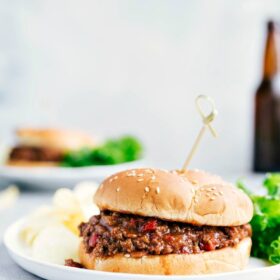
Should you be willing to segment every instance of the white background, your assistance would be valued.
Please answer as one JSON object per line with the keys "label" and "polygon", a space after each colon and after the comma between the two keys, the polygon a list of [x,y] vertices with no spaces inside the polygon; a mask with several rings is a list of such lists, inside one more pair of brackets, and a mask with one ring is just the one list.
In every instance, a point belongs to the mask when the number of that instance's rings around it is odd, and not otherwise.
{"label": "white background", "polygon": [[148,159],[159,165],[172,168],[180,167],[202,123],[194,107],[194,99],[198,93],[208,94],[216,100],[219,115],[214,125],[220,135],[216,141],[208,132],[191,166],[218,172],[244,172],[251,169],[253,118],[253,96],[261,75],[262,59],[265,35],[265,22],[269,17],[280,18],[280,1],[256,0],[193,0],[189,1],[169,0],[119,0],[44,0],[38,1],[0,0],[0,136],[2,142],[9,137],[14,128],[21,125],[51,125],[85,129],[97,136],[116,136],[126,133],[138,135],[145,144]]}

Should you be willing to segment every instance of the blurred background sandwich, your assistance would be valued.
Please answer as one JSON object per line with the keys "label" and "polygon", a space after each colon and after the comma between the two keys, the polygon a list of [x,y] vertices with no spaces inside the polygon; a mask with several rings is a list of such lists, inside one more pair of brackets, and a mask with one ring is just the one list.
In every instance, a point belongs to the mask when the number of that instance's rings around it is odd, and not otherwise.
{"label": "blurred background sandwich", "polygon": [[17,141],[16,146],[11,149],[6,164],[16,166],[54,166],[59,164],[63,159],[66,153],[72,151],[84,148],[93,148],[96,144],[94,140],[90,136],[80,132],[74,131],[50,128],[21,128],[16,131]]}

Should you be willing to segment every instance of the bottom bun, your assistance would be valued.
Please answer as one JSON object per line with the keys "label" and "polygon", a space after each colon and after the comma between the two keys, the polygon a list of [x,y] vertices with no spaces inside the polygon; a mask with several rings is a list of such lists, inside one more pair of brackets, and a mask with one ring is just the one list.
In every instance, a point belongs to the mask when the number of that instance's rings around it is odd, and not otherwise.
{"label": "bottom bun", "polygon": [[241,270],[247,265],[249,258],[251,246],[251,238],[245,238],[236,246],[199,254],[175,254],[156,256],[148,256],[140,258],[125,257],[125,256],[119,254],[113,257],[101,258],[96,258],[86,253],[83,243],[81,242],[79,254],[81,263],[85,268],[103,271],[142,274],[173,275],[209,274]]}
{"label": "bottom bun", "polygon": [[47,167],[58,166],[59,164],[59,162],[45,161],[33,161],[15,160],[8,160],[6,163],[7,166],[24,167]]}

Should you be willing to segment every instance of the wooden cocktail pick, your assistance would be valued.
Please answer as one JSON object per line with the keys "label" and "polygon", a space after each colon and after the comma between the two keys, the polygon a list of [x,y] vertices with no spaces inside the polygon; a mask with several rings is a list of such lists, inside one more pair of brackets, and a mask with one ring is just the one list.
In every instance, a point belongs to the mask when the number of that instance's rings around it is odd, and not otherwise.
{"label": "wooden cocktail pick", "polygon": [[[192,159],[207,128],[208,128],[213,136],[213,137],[217,137],[217,134],[215,130],[212,126],[211,124],[214,120],[218,113],[215,106],[214,100],[208,96],[204,95],[199,95],[196,99],[195,101],[197,110],[202,118],[203,124],[203,125],[199,133],[185,162],[181,170],[181,172],[183,172],[188,168],[189,164]],[[206,101],[211,107],[211,109],[210,113],[206,115],[203,111],[201,105],[201,101]]]}

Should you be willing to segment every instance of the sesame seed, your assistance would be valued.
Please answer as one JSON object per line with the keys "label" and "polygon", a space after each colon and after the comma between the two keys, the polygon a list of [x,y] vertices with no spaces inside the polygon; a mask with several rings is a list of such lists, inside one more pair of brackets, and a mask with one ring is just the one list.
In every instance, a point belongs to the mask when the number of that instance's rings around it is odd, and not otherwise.
{"label": "sesame seed", "polygon": [[149,187],[145,187],[145,190],[144,188],[145,192],[149,192],[150,188]]}
{"label": "sesame seed", "polygon": [[151,177],[151,181],[152,179],[154,181],[156,178],[155,174],[154,176],[153,174]]}
{"label": "sesame seed", "polygon": [[135,173],[127,173],[128,178],[129,177],[132,177],[136,175]]}
{"label": "sesame seed", "polygon": [[140,182],[144,180],[144,178],[139,178],[138,177],[137,182]]}
{"label": "sesame seed", "polygon": [[130,258],[130,254],[126,254],[124,255],[126,258]]}
{"label": "sesame seed", "polygon": [[137,177],[143,177],[145,175],[142,173],[138,174],[137,173]]}
{"label": "sesame seed", "polygon": [[199,181],[195,180],[190,181],[193,183],[191,184],[197,185],[199,183],[197,182]]}
{"label": "sesame seed", "polygon": [[215,200],[215,197],[211,197],[210,200],[211,201]]}
{"label": "sesame seed", "polygon": [[118,193],[120,190],[119,186],[116,190]]}
{"label": "sesame seed", "polygon": [[160,188],[158,186],[156,189],[156,193],[159,194],[160,192]]}
{"label": "sesame seed", "polygon": [[215,189],[216,191],[216,187],[211,187],[210,190],[214,191]]}
{"label": "sesame seed", "polygon": [[112,179],[115,180],[119,177],[117,176],[116,176]]}
{"label": "sesame seed", "polygon": [[218,192],[220,193],[218,194],[223,195],[223,192],[221,191]]}
{"label": "sesame seed", "polygon": [[214,193],[211,194],[214,196],[218,196],[218,194],[214,192]]}

